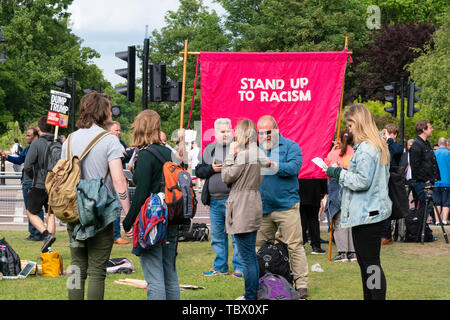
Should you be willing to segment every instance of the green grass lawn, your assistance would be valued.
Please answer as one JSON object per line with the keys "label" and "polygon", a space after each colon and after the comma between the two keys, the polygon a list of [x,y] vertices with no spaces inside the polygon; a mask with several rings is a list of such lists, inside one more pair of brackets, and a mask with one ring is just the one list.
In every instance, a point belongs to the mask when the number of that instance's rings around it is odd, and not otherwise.
{"label": "green grass lawn", "polygon": [[[450,300],[450,245],[445,243],[440,228],[432,227],[434,235],[440,236],[438,241],[424,244],[396,242],[392,245],[382,247],[381,259],[387,282],[387,299],[394,300]],[[194,243],[181,242],[178,247],[177,265],[180,283],[205,287],[205,289],[181,291],[181,300],[233,300],[244,293],[244,281],[230,276],[203,277],[202,272],[208,270],[212,265],[214,254],[208,242]],[[325,272],[309,272],[309,300],[362,300],[362,291],[359,267],[357,263],[337,263],[328,261],[327,255],[311,255],[311,247],[306,244],[306,249],[309,271],[313,264],[319,263]],[[29,277],[23,280],[0,280],[0,300],[67,300],[66,282],[69,276],[61,276],[57,278],[49,278],[39,275]],[[131,245],[114,245],[110,258],[127,257],[132,261],[135,267],[135,273],[107,275],[105,289],[105,300],[146,300],[146,290],[114,283],[115,280],[128,278],[144,280],[138,257],[131,253]],[[22,260],[31,260],[40,263],[38,259],[42,243],[25,241],[26,231],[0,231],[0,239],[4,237],[16,251]],[[68,246],[68,235],[64,230],[56,233],[57,242],[51,247],[62,255],[65,269],[70,265],[70,252]],[[327,239],[327,234],[323,233],[321,239]],[[333,257],[337,251],[333,245]],[[327,249],[327,245],[323,245],[323,249]]]}

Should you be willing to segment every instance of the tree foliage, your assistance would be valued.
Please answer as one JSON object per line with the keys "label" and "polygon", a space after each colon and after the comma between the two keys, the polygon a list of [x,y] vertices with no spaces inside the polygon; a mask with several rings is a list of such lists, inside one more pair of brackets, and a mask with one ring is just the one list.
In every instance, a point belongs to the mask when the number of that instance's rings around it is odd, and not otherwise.
{"label": "tree foliage", "polygon": [[[201,1],[191,0],[181,0],[177,11],[168,11],[165,17],[165,25],[160,31],[154,30],[150,38],[150,62],[166,64],[168,78],[174,81],[181,81],[183,76],[183,56],[178,53],[184,51],[185,40],[188,40],[188,51],[230,51],[230,35],[225,30],[216,12],[203,5]],[[157,111],[160,115],[163,122],[162,129],[167,133],[169,140],[172,132],[180,127],[181,103],[164,103],[152,103],[148,106]],[[184,128],[187,125],[192,98],[197,56],[189,55],[187,61],[185,102],[184,109]],[[200,120],[200,69],[199,72],[190,128],[193,129],[194,121]]]}
{"label": "tree foliage", "polygon": [[[420,105],[425,106],[431,106],[434,111],[432,114],[432,119],[442,119],[447,129],[450,124],[450,9],[446,16],[446,24],[441,27],[434,33],[433,38],[434,47],[429,44],[425,46],[423,50],[418,51],[417,54],[420,54],[412,63],[408,65],[408,69],[411,73],[411,77],[422,90],[416,94],[422,99]],[[447,131],[447,137],[449,136]]]}
{"label": "tree foliage", "polygon": [[404,67],[420,55],[418,49],[422,48],[429,42],[436,27],[425,23],[414,24],[414,22],[407,25],[386,25],[378,32],[372,33],[370,37],[373,41],[365,48],[362,49],[362,55],[355,58],[356,69],[355,67],[356,85],[348,91],[354,98],[361,97],[363,101],[372,100],[383,100],[385,95],[384,86],[392,82],[400,80],[400,76],[405,78],[405,84],[409,77],[409,71]]}
{"label": "tree foliage", "polygon": [[[66,10],[73,0],[48,0],[22,1],[0,0],[0,24],[4,30],[6,41],[6,50],[7,62],[0,66],[0,119],[12,119],[17,120],[22,128],[47,112],[50,98],[50,89],[58,89],[53,83],[65,77],[70,78],[72,73],[76,73],[78,93],[76,99],[81,95],[81,90],[99,82],[102,82],[107,85],[99,68],[90,61],[95,57],[100,57],[97,52],[87,47],[82,47],[82,40],[72,33],[69,24],[70,15]],[[0,133],[7,129],[3,121],[0,125]]]}

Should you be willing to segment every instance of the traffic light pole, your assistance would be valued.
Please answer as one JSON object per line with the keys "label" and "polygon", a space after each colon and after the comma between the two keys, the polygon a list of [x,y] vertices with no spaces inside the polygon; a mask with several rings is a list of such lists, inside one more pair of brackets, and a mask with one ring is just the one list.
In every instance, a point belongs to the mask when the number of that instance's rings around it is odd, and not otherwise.
{"label": "traffic light pole", "polygon": [[76,90],[76,86],[75,73],[72,73],[72,87],[71,106],[71,116],[70,114],[71,122],[71,131],[74,132],[75,130],[75,106]]}
{"label": "traffic light pole", "polygon": [[405,112],[404,105],[404,92],[405,88],[404,77],[401,77],[400,82],[400,95],[401,99],[400,118],[400,136],[401,142],[403,149],[405,148],[404,137],[404,123],[405,117],[404,110]]}
{"label": "traffic light pole", "polygon": [[142,64],[143,75],[142,80],[143,78],[142,89],[142,110],[144,110],[148,108],[148,96],[149,86],[148,82],[149,68],[148,64],[149,60],[149,40],[147,37],[145,40],[144,38],[143,59],[143,66]]}

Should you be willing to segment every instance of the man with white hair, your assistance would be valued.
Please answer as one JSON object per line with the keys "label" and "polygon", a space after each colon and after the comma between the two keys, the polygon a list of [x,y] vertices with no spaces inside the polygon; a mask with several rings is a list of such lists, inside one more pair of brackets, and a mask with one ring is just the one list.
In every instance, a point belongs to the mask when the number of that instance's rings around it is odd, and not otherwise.
{"label": "man with white hair", "polygon": [[[225,231],[225,221],[226,211],[225,202],[227,201],[230,189],[222,180],[221,175],[222,165],[228,152],[228,148],[233,139],[231,120],[227,118],[218,118],[214,124],[216,141],[207,145],[201,158],[195,169],[196,176],[202,179],[206,179],[204,186],[203,186],[201,199],[203,204],[210,206],[210,227],[211,245],[216,254],[214,261],[213,266],[209,271],[203,272],[203,276],[212,276],[229,273],[228,258],[228,235]],[[232,276],[243,278],[242,265],[239,259],[237,249],[233,235],[232,234],[233,258],[232,260],[233,270]]]}

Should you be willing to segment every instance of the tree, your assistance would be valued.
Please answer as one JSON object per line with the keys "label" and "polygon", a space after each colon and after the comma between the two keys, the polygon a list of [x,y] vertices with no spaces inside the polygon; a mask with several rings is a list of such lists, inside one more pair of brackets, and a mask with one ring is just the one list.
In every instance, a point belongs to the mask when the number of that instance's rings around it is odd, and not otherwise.
{"label": "tree", "polygon": [[[203,5],[202,1],[194,0],[180,0],[180,6],[176,12],[170,10],[165,17],[165,25],[160,31],[154,30],[150,38],[150,62],[166,64],[168,78],[174,81],[181,81],[183,74],[183,59],[179,52],[184,51],[184,41],[188,40],[189,51],[230,51],[230,36],[225,30],[216,12]],[[160,114],[162,121],[162,128],[166,133],[169,139],[173,131],[180,127],[180,119],[181,103],[150,103],[148,107],[155,110]],[[186,83],[186,95],[184,113],[184,128],[187,124],[192,97],[196,63],[197,56],[189,55],[187,60]],[[193,129],[194,121],[200,120],[200,73],[197,82],[196,93],[190,128]]]}
{"label": "tree", "polygon": [[[78,94],[72,98],[78,100],[81,93],[81,89],[86,88],[101,81],[106,83],[98,67],[90,62],[95,57],[99,57],[99,54],[90,48],[81,46],[82,40],[72,33],[69,27],[69,20],[70,15],[66,10],[73,0],[15,0],[0,0],[0,24],[4,30],[6,40],[7,63],[0,67],[0,82],[2,86],[0,93],[0,117],[17,120],[22,128],[34,120],[47,113],[49,102],[50,89],[57,89],[54,83],[64,77],[70,78],[71,73],[76,73]],[[7,129],[4,125],[0,125],[0,134]]]}
{"label": "tree", "polygon": [[405,67],[421,54],[416,49],[421,48],[429,41],[436,27],[428,24],[422,23],[417,24],[411,23],[407,25],[386,25],[379,31],[371,34],[371,42],[366,48],[362,49],[362,55],[355,58],[355,86],[347,92],[355,99],[361,97],[362,101],[375,100],[383,100],[385,95],[384,85],[397,81],[402,77],[408,82],[409,72]]}
{"label": "tree", "polygon": [[382,25],[387,24],[395,25],[400,23],[403,24],[409,24],[413,22],[418,23],[426,23],[434,25],[437,24],[441,25],[445,20],[444,15],[449,6],[449,2],[445,0],[372,0],[364,1],[367,7],[371,5],[375,5],[379,6],[381,15],[381,21]]}
{"label": "tree", "polygon": [[[411,76],[417,85],[421,87],[421,91],[416,94],[421,99],[420,106],[433,110],[432,115],[433,119],[442,119],[447,130],[450,122],[450,53],[450,10],[448,10],[446,17],[446,24],[441,27],[434,33],[433,38],[434,46],[427,44],[422,50],[418,51],[419,56],[411,63],[407,66],[407,70],[411,72]],[[447,137],[449,137],[449,132],[447,131]]]}
{"label": "tree", "polygon": [[[366,7],[358,1],[342,1],[334,0],[328,1],[290,0],[283,1],[273,0],[218,0],[228,13],[226,18],[225,25],[233,35],[233,51],[273,52],[306,51],[340,51],[344,49],[345,37],[349,37],[349,50],[353,50],[353,58],[357,57],[362,49],[367,43],[369,31],[365,25]],[[345,88],[352,88],[354,84],[354,66],[350,63],[347,68],[345,83]],[[348,98],[347,89],[343,101],[352,102],[355,98]]]}

